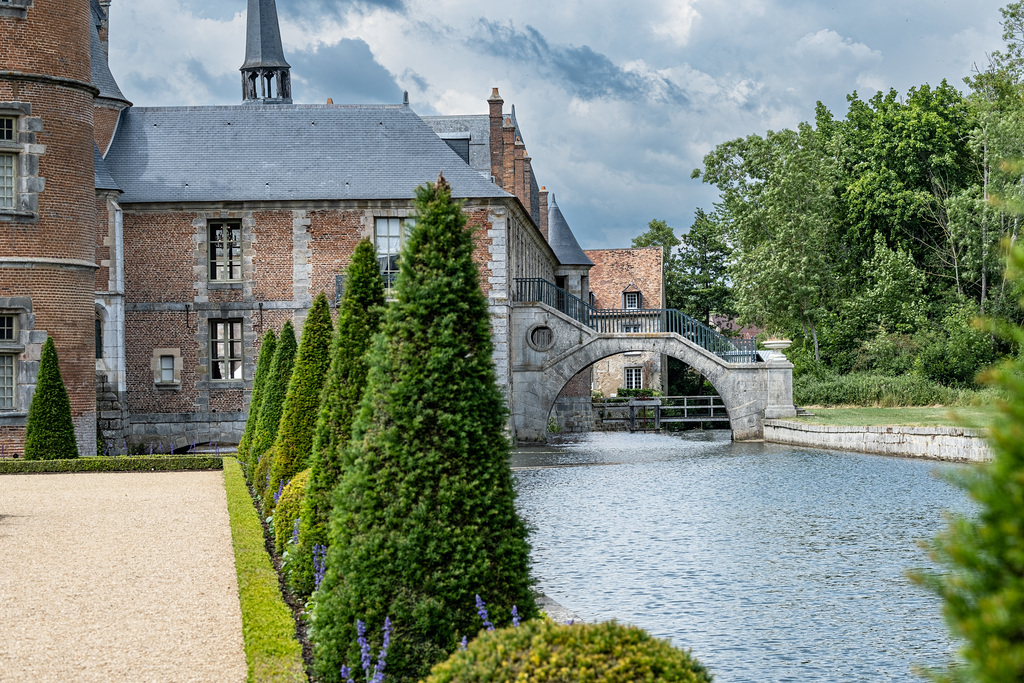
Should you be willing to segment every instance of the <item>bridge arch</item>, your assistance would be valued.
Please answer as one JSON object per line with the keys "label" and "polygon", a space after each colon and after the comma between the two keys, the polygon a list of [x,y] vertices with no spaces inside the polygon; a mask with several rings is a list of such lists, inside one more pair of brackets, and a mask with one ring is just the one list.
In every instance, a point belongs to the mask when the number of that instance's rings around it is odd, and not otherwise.
{"label": "bridge arch", "polygon": [[[756,362],[731,363],[675,332],[635,333],[599,333],[556,309],[538,302],[514,305],[511,328],[512,376],[510,403],[512,432],[519,441],[541,441],[545,440],[548,417],[560,391],[575,375],[603,358],[631,351],[648,351],[675,357],[689,365],[706,378],[719,393],[727,410],[734,439],[754,439],[763,436],[762,420],[766,417],[785,417],[795,413],[792,402],[792,365],[783,358],[772,357]],[[535,343],[538,336],[543,337],[544,344]]]}

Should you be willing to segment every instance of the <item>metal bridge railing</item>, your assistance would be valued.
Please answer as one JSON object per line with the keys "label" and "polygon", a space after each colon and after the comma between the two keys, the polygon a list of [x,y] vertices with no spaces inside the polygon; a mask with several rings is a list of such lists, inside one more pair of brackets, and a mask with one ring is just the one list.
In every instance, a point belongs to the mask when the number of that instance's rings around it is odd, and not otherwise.
{"label": "metal bridge railing", "polygon": [[756,362],[758,358],[754,339],[731,339],[676,309],[598,309],[565,290],[542,278],[516,278],[515,300],[521,302],[537,302],[544,303],[602,334],[633,333],[676,333],[729,362]]}

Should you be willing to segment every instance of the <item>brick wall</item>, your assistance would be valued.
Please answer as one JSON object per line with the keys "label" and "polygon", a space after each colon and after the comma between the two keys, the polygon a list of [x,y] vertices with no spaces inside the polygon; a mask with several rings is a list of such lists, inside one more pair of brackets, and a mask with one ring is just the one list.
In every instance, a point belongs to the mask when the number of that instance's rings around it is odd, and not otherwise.
{"label": "brick wall", "polygon": [[642,294],[642,308],[664,308],[663,278],[662,271],[663,252],[660,246],[634,249],[613,249],[585,250],[586,255],[595,263],[589,274],[590,291],[594,293],[595,305],[599,308],[623,308],[622,292],[632,283]]}
{"label": "brick wall", "polygon": [[[35,330],[44,330],[54,339],[70,400],[81,452],[90,453],[95,447],[95,421],[94,268],[96,249],[96,202],[93,174],[93,90],[87,85],[90,79],[89,0],[39,0],[27,9],[26,19],[0,17],[0,62],[4,70],[25,74],[22,78],[0,76],[0,102],[19,103],[32,107],[24,122],[38,118],[32,131],[20,127],[19,140],[24,146],[19,160],[19,192],[23,192],[31,215],[0,212],[0,296],[31,298]],[[19,448],[24,433],[16,418],[6,417],[0,442]],[[35,74],[76,81],[81,84],[31,80]],[[18,363],[33,363],[25,352]]]}

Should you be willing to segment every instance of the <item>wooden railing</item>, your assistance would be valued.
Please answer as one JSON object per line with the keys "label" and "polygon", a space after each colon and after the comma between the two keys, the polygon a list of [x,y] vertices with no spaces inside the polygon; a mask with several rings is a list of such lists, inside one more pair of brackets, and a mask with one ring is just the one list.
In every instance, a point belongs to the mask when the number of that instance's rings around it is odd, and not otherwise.
{"label": "wooden railing", "polygon": [[684,423],[729,422],[729,415],[720,395],[713,396],[673,396],[646,398],[614,398],[594,400],[592,404],[595,422],[603,424],[625,424],[630,431],[660,430],[665,423]]}
{"label": "wooden railing", "polygon": [[601,334],[676,333],[729,362],[739,363],[759,361],[754,338],[731,339],[676,309],[598,309],[574,295],[542,278],[517,278],[515,298],[520,302],[539,302],[548,305]]}

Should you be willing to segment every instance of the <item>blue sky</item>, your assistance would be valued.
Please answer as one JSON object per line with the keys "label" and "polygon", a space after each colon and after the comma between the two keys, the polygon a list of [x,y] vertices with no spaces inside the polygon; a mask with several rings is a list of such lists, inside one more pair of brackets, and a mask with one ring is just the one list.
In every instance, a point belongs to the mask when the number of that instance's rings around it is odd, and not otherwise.
{"label": "blue sky", "polygon": [[[640,4],[612,0],[521,1],[514,3],[473,0],[277,0],[296,102],[397,103],[408,89],[413,109],[422,115],[485,113],[491,87],[498,86],[507,106],[513,104],[539,181],[557,195],[558,203],[584,248],[623,247],[655,217],[682,231],[691,224],[696,207],[711,209],[717,192],[689,176],[707,152],[728,139],[788,127],[812,118],[817,100],[843,116],[848,92],[868,97],[878,90],[906,92],[910,87],[945,79],[957,86],[1001,44],[1000,1],[866,0],[857,3],[804,0],[649,0]],[[112,0],[110,30],[110,66],[127,98],[141,106],[231,104],[242,99],[238,68],[243,60],[246,0]]]}

